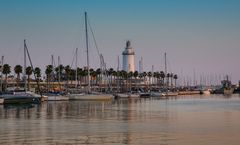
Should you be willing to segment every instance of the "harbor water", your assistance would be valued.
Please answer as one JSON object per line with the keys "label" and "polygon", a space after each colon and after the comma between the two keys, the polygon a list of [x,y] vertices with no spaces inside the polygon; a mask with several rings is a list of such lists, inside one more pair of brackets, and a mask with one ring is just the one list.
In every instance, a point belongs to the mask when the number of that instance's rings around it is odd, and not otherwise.
{"label": "harbor water", "polygon": [[231,96],[216,95],[202,96],[204,95],[186,96],[179,96],[175,98],[163,99],[156,98],[134,99],[130,100],[128,99],[116,100],[109,102],[70,101],[48,102],[44,102],[40,105],[16,106],[6,106],[0,105],[0,144],[8,145],[9,144],[55,144],[59,145],[80,144],[92,144],[123,145],[127,144],[132,145],[156,145],[239,145],[240,141],[240,96],[235,94]]}

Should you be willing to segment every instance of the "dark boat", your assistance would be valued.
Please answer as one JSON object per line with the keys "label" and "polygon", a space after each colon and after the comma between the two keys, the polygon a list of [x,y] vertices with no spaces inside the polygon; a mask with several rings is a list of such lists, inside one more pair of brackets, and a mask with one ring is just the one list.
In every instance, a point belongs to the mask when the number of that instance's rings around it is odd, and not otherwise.
{"label": "dark boat", "polygon": [[21,91],[17,92],[19,91],[14,91],[10,92],[7,92],[1,95],[4,99],[4,104],[20,104],[35,103],[39,103],[40,101],[40,97],[35,95],[35,94],[31,92]]}

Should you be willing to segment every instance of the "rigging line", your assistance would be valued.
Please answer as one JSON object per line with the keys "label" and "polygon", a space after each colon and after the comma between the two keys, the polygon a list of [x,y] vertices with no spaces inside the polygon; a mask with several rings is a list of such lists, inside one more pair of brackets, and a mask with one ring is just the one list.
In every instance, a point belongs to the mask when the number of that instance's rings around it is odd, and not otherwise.
{"label": "rigging line", "polygon": [[[34,71],[33,63],[32,62],[28,48],[26,44],[26,40],[24,40],[24,46],[26,50],[28,58],[29,58],[29,60],[32,70]],[[42,90],[41,92],[39,81],[37,81],[37,87],[39,92],[42,98]],[[37,79],[37,77],[35,72],[33,72],[33,74],[36,81]],[[38,99],[39,103],[41,103],[40,99],[39,101]]]}
{"label": "rigging line", "polygon": [[88,23],[92,36],[94,41],[95,47],[97,50],[98,55],[100,56],[100,52],[98,47],[97,44],[93,30],[90,24],[90,21],[88,17]]}
{"label": "rigging line", "polygon": [[74,51],[73,54],[74,54],[73,57],[71,65],[71,69],[75,60],[76,55]]}

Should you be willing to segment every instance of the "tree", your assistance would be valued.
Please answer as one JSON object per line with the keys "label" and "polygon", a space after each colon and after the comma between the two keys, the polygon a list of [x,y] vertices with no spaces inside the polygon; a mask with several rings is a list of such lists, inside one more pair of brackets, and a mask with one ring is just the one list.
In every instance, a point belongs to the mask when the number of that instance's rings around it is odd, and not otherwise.
{"label": "tree", "polygon": [[131,71],[127,74],[129,76],[127,77],[130,81],[129,86],[130,84],[130,91],[132,91],[132,78],[134,73]]}
{"label": "tree", "polygon": [[167,73],[167,87],[169,87],[169,83],[170,73]]}
{"label": "tree", "polygon": [[110,76],[110,83],[112,86],[112,77],[114,69],[112,68],[111,67],[108,71],[108,75]]}
{"label": "tree", "polygon": [[26,74],[28,77],[28,91],[30,88],[30,76],[32,75],[33,71],[31,66],[28,66],[26,69]]}
{"label": "tree", "polygon": [[62,78],[64,67],[61,63],[59,66],[55,68],[55,71],[57,75],[55,75],[59,78],[57,78],[59,82],[61,78],[62,80]]}
{"label": "tree", "polygon": [[81,81],[83,76],[83,69],[78,67],[77,69],[78,83],[79,84],[81,85]]}
{"label": "tree", "polygon": [[173,73],[170,73],[170,77],[171,87],[173,86]]}
{"label": "tree", "polygon": [[47,87],[49,91],[49,83],[51,76],[51,75],[53,71],[53,66],[51,65],[47,65],[45,71],[45,72],[47,79]]}
{"label": "tree", "polygon": [[71,70],[71,67],[68,65],[64,67],[65,73],[67,80],[67,84],[68,84]]}
{"label": "tree", "polygon": [[149,79],[149,85],[151,82],[152,72],[150,70],[147,74],[147,75]]}
{"label": "tree", "polygon": [[11,66],[8,64],[4,64],[3,67],[3,72],[2,72],[5,76],[5,80],[6,86],[7,88],[7,75],[11,73]]}
{"label": "tree", "polygon": [[133,75],[136,80],[139,75],[138,71],[135,71]]}
{"label": "tree", "polygon": [[162,71],[160,71],[160,77],[162,81],[162,85],[164,85],[165,73]]}
{"label": "tree", "polygon": [[37,66],[34,70],[34,72],[36,75],[38,82],[40,80],[41,76],[41,69],[38,67]]}
{"label": "tree", "polygon": [[177,83],[176,82],[178,78],[177,74],[176,73],[173,77],[175,81],[175,88],[177,85],[176,86]]}
{"label": "tree", "polygon": [[70,69],[70,75],[71,85],[73,81],[74,80],[76,79],[76,70],[72,69]]}
{"label": "tree", "polygon": [[155,80],[157,86],[160,76],[160,73],[158,72],[154,72],[153,76]]}
{"label": "tree", "polygon": [[101,70],[99,67],[96,71],[97,76],[96,81],[97,79],[96,83],[98,84],[98,82],[101,82],[101,77],[98,76],[100,76],[102,71]]}
{"label": "tree", "polygon": [[[19,87],[20,77],[21,72],[22,74],[22,66],[20,65],[16,65],[14,68],[14,70],[17,75],[17,87]],[[24,77],[24,79],[25,79],[25,78]]]}

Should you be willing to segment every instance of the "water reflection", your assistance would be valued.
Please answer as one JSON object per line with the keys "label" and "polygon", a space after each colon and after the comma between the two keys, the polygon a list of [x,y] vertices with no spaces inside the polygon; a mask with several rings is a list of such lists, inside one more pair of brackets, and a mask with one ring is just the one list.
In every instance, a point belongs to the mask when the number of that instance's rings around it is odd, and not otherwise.
{"label": "water reflection", "polygon": [[0,124],[1,128],[0,137],[0,144],[160,144],[164,145],[173,144],[183,145],[188,144],[208,144],[213,141],[216,144],[229,144],[229,140],[239,141],[240,135],[240,96],[236,95],[229,98],[222,96],[194,96],[171,98],[164,100],[157,98],[148,99],[116,100],[109,102],[70,101],[56,102],[45,102],[41,105],[19,106],[0,106]]}

